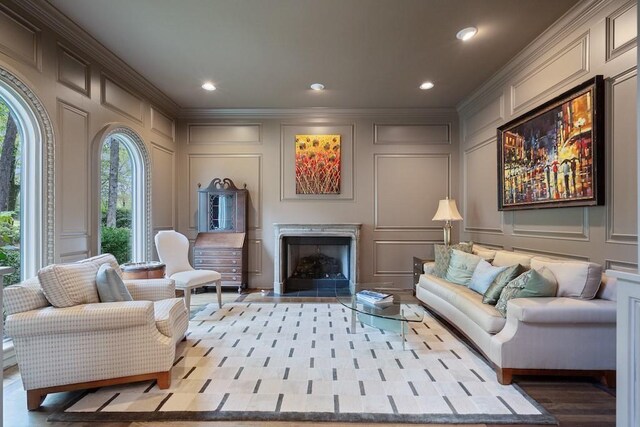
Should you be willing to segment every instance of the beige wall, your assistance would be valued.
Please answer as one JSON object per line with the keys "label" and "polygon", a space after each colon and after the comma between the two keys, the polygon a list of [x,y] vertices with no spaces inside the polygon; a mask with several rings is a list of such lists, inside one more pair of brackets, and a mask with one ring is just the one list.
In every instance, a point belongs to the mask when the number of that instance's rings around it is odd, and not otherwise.
{"label": "beige wall", "polygon": [[[413,113],[388,111],[330,111],[320,115],[310,110],[218,112],[214,118],[185,119],[178,122],[179,161],[178,166],[178,229],[194,240],[197,209],[196,194],[198,182],[205,186],[215,177],[229,177],[239,186],[247,184],[251,201],[249,212],[249,266],[251,287],[268,288],[273,286],[274,223],[298,222],[309,223],[362,223],[360,276],[364,281],[392,281],[396,287],[411,287],[412,256],[433,256],[433,242],[442,239],[441,224],[431,221],[439,200],[452,193],[456,197],[458,169],[457,123],[455,111]],[[333,196],[296,196],[293,163],[295,134],[341,134],[343,146],[341,195]]]}
{"label": "beige wall", "polygon": [[[462,103],[459,108],[461,136],[460,162],[462,171],[460,191],[463,195],[463,238],[490,245],[557,256],[587,259],[613,269],[636,270],[637,264],[636,120],[636,96],[637,78],[636,41],[637,1],[615,0],[599,2],[586,2],[553,26],[475,93]],[[571,208],[501,212],[497,211],[496,128],[597,74],[603,74],[606,80],[606,195],[606,205],[588,208]]]}
{"label": "beige wall", "polygon": [[131,128],[143,139],[152,159],[153,192],[152,201],[154,230],[175,227],[175,206],[174,189],[176,144],[173,119],[159,107],[149,102],[147,98],[93,58],[91,54],[79,48],[73,43],[58,36],[36,19],[18,8],[11,2],[3,2],[0,6],[0,66],[16,76],[32,90],[43,104],[53,124],[55,143],[55,260],[65,262],[80,259],[97,253],[97,193],[92,185],[92,176],[99,173],[93,165],[91,157],[94,153],[96,135],[109,124],[117,124]]}

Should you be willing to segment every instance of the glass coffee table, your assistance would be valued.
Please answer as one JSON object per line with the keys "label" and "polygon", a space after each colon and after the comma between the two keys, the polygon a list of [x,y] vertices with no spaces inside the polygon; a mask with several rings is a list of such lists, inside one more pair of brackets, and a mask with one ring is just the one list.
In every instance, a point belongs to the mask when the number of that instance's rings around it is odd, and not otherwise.
{"label": "glass coffee table", "polygon": [[[339,303],[352,311],[350,334],[356,333],[356,324],[358,320],[367,325],[384,330],[399,333],[402,337],[403,350],[405,349],[406,333],[408,322],[422,322],[424,317],[424,311],[417,300],[409,290],[407,293],[392,290],[392,283],[357,283],[354,295],[348,295],[336,294],[336,298]],[[381,307],[358,300],[356,293],[364,289],[385,293],[393,294],[393,301],[391,304]],[[406,304],[416,304],[416,307],[407,308]]]}

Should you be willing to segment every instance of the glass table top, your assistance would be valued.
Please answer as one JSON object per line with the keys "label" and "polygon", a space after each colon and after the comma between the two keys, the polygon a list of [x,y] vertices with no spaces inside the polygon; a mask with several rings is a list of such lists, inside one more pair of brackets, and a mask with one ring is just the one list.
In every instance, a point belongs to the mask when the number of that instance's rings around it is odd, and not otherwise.
{"label": "glass table top", "polygon": [[392,288],[392,283],[378,283],[360,283],[356,284],[356,293],[362,290],[370,290],[383,293],[388,293],[393,295],[393,301],[391,304],[381,307],[359,300],[356,295],[344,295],[336,292],[336,300],[345,307],[360,313],[381,318],[406,322],[421,322],[424,317],[424,311],[420,305],[418,300],[409,292],[394,291]]}

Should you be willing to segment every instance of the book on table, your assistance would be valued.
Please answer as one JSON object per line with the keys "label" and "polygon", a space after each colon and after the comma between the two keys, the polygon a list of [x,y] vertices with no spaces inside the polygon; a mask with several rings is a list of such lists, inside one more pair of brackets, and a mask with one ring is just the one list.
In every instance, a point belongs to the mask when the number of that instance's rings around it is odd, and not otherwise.
{"label": "book on table", "polygon": [[360,291],[356,294],[356,298],[360,301],[375,305],[380,306],[388,305],[393,303],[393,295],[369,290]]}

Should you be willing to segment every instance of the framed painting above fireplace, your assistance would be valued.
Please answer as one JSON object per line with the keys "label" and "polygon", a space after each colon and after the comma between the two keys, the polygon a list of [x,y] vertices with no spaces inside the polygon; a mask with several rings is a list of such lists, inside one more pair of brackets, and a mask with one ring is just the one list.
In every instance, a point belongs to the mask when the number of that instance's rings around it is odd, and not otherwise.
{"label": "framed painting above fireplace", "polygon": [[604,78],[599,75],[566,92],[533,110],[498,128],[498,210],[507,210],[600,205],[604,204]]}

